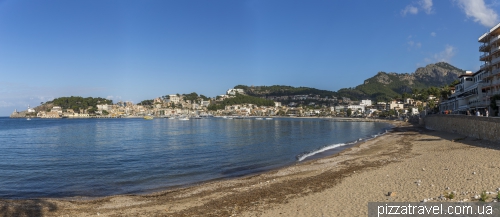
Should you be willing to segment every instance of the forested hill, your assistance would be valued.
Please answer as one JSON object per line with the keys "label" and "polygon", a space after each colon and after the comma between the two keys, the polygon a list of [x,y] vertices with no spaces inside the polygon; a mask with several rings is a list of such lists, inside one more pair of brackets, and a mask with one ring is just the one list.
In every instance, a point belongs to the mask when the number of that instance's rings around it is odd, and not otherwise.
{"label": "forested hill", "polygon": [[56,106],[60,106],[63,109],[73,109],[76,113],[77,111],[90,109],[88,110],[95,111],[96,109],[98,104],[113,104],[113,102],[114,101],[103,98],[97,97],[98,98],[88,97],[84,98],[79,96],[73,96],[69,97],[62,97],[54,99],[55,100],[45,102],[44,104],[52,104]]}
{"label": "forested hill", "polygon": [[261,97],[264,96],[276,96],[299,95],[308,95],[310,94],[315,95],[319,95],[322,97],[328,96],[329,97],[336,96],[336,92],[332,91],[324,90],[320,90],[315,88],[305,87],[295,87],[282,85],[264,86],[252,86],[238,85],[233,88],[237,89],[241,89],[245,90],[245,93],[251,96]]}

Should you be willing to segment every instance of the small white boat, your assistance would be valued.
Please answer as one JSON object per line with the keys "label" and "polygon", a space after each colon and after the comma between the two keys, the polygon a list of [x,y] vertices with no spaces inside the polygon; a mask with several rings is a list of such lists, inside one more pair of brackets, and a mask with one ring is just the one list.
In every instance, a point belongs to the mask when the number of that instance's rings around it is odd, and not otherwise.
{"label": "small white boat", "polygon": [[32,119],[28,117],[27,120],[31,120]]}
{"label": "small white boat", "polygon": [[181,117],[183,118],[179,118],[179,120],[189,120],[189,118],[187,117]]}
{"label": "small white boat", "polygon": [[273,118],[265,118],[265,120],[273,120]]}
{"label": "small white boat", "polygon": [[257,120],[263,120],[263,118],[254,118]]}

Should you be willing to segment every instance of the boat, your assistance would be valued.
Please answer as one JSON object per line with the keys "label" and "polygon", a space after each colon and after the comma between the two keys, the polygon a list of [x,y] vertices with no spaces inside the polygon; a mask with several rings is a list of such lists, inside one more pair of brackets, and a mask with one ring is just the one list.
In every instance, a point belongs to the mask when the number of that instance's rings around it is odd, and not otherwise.
{"label": "boat", "polygon": [[152,120],[155,118],[152,116],[148,115],[143,117],[145,118],[143,119],[148,120]]}
{"label": "boat", "polygon": [[189,120],[189,118],[187,117],[181,117],[183,118],[179,118],[179,120]]}
{"label": "boat", "polygon": [[273,120],[273,118],[265,118],[265,120]]}
{"label": "boat", "polygon": [[28,117],[27,120],[31,120],[32,119]]}
{"label": "boat", "polygon": [[254,118],[257,120],[263,120],[263,118]]}

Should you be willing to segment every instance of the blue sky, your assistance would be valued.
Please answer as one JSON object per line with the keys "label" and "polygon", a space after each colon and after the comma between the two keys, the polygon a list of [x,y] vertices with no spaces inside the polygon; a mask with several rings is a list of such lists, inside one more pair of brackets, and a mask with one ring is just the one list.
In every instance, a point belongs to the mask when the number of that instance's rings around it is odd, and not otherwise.
{"label": "blue sky", "polygon": [[252,85],[277,85],[306,86],[335,91],[344,87],[354,87],[380,71],[404,73],[414,72],[417,67],[441,61],[445,61],[465,70],[477,70],[480,65],[477,38],[499,22],[500,5],[497,1],[479,0],[426,0],[404,1],[399,0],[357,1],[224,0],[148,1],[77,1],[55,0],[44,1],[26,0],[0,0],[0,116],[8,116],[14,109],[25,110],[28,104],[34,106],[51,99],[64,96],[105,97],[115,100],[138,102],[168,94],[196,92],[208,96],[224,94],[227,89],[239,84]]}

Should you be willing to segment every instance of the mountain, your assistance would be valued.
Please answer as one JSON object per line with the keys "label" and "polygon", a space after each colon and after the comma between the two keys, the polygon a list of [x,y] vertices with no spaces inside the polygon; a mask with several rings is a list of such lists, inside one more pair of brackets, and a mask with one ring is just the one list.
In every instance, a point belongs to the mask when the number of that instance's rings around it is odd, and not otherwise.
{"label": "mountain", "polygon": [[[374,76],[365,80],[363,84],[356,86],[354,89],[358,91],[358,96],[361,91],[364,95],[364,96],[372,99],[391,98],[399,96],[403,93],[411,93],[414,88],[420,89],[432,87],[441,87],[445,85],[448,85],[454,81],[457,80],[458,76],[465,73],[465,71],[449,64],[444,62],[438,62],[440,63],[430,64],[424,67],[417,68],[414,73],[393,73],[379,72]],[[355,91],[350,90],[340,89],[339,94],[344,92],[351,93]]]}
{"label": "mountain", "polygon": [[342,97],[348,97],[355,100],[365,99],[382,100],[401,96],[404,93],[411,93],[413,89],[421,89],[433,87],[440,87],[448,85],[457,79],[459,75],[464,74],[465,71],[445,62],[438,62],[440,63],[430,64],[424,67],[417,68],[415,72],[411,73],[379,72],[374,76],[365,80],[364,83],[353,88],[343,88],[337,91],[321,90],[315,88],[305,87],[294,87],[282,85],[264,86],[252,86],[238,85],[233,88],[244,90],[246,94],[257,97],[270,96],[301,95],[318,95],[321,97],[329,96]]}

